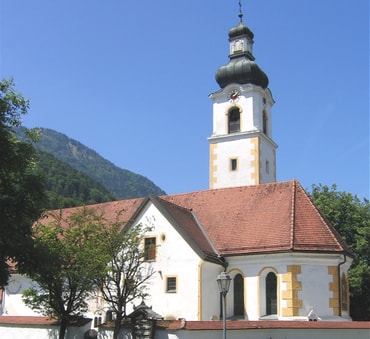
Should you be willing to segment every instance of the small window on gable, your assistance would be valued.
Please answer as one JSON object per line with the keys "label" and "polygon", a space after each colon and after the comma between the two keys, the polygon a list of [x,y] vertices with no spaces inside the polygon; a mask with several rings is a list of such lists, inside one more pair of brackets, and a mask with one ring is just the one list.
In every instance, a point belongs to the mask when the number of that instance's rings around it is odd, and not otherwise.
{"label": "small window on gable", "polygon": [[176,293],[177,291],[177,281],[176,277],[167,277],[166,282],[166,293]]}
{"label": "small window on gable", "polygon": [[238,167],[237,159],[233,158],[235,159],[230,159],[230,169],[231,171],[235,171],[239,168]]}
{"label": "small window on gable", "polygon": [[240,130],[240,112],[239,108],[235,107],[234,107],[229,111],[228,118],[228,133],[232,133],[239,132]]}
{"label": "small window on gable", "polygon": [[145,251],[144,255],[144,259],[147,260],[155,260],[156,258],[156,238],[154,237],[146,237],[144,241],[144,251]]}

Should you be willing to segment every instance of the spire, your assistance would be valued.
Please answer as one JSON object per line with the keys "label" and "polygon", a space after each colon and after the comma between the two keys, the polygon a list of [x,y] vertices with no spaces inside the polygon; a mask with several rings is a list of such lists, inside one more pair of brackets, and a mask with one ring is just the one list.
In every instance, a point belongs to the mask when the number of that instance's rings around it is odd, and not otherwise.
{"label": "spire", "polygon": [[239,0],[239,14],[238,14],[240,21],[241,24],[242,22],[242,16],[243,18],[242,7],[241,0]]}
{"label": "spire", "polygon": [[242,9],[241,0],[239,0],[239,23],[230,29],[228,34],[230,45],[229,63],[219,68],[216,73],[216,80],[220,87],[223,88],[232,83],[245,84],[250,83],[261,87],[265,89],[268,85],[268,78],[266,75],[258,66],[254,61],[255,59],[253,55],[253,42],[254,34],[242,21],[243,16]]}

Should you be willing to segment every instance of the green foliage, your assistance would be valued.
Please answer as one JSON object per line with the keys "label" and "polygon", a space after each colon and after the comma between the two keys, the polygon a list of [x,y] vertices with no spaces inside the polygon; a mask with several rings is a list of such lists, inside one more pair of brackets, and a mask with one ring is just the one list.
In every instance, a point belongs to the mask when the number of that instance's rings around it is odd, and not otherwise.
{"label": "green foliage", "polygon": [[25,249],[30,240],[32,223],[40,216],[44,198],[44,194],[41,176],[35,165],[35,155],[33,147],[29,141],[21,142],[16,138],[13,132],[14,127],[20,126],[22,115],[26,114],[28,109],[28,101],[23,98],[21,94],[17,93],[12,80],[2,80],[0,83],[0,223],[1,227],[0,238],[0,286],[6,285],[9,278],[9,271],[8,260],[12,260],[21,261],[26,252]]}
{"label": "green foliage", "polygon": [[312,185],[311,198],[323,214],[336,229],[351,249],[355,255],[349,274],[351,308],[350,312],[353,320],[370,320],[370,219],[370,205],[368,199],[360,200],[358,197],[346,192],[338,191],[336,185],[329,186],[321,185]]}
{"label": "green foliage", "polygon": [[[126,307],[128,303],[146,296],[146,284],[154,272],[150,263],[144,261],[145,255],[143,246],[145,234],[152,229],[138,225],[127,227],[121,232],[122,224],[117,221],[110,228],[105,230],[105,237],[109,256],[111,259],[108,264],[106,275],[98,277],[97,285],[101,287],[101,292],[103,298],[115,315],[115,322],[113,338],[118,338],[122,319],[126,317]],[[116,217],[118,221],[119,213]]]}
{"label": "green foliage", "polygon": [[[34,145],[38,150],[51,154],[61,161],[68,164],[75,169],[85,174],[103,186],[119,199],[124,199],[148,196],[149,195],[161,195],[166,193],[158,187],[151,181],[145,177],[134,173],[125,169],[121,169],[102,157],[94,151],[83,145],[79,142],[69,138],[65,135],[50,129],[43,128],[39,128],[40,136],[39,142]],[[22,128],[16,131],[18,137],[23,141],[24,135]]]}
{"label": "green foliage", "polygon": [[60,338],[64,338],[66,326],[88,309],[86,302],[90,293],[95,287],[94,283],[100,275],[105,274],[106,264],[109,259],[105,250],[105,240],[103,236],[105,224],[103,217],[86,208],[82,208],[69,215],[64,211],[46,216],[52,220],[47,223],[45,219],[37,223],[33,230],[34,246],[28,260],[19,266],[20,272],[27,274],[30,278],[38,283],[39,287],[26,290],[23,296],[24,303],[33,309],[45,315],[56,317],[61,321]]}
{"label": "green foliage", "polygon": [[37,159],[39,167],[45,178],[45,188],[48,199],[45,209],[55,209],[79,206],[117,200],[107,189],[90,178],[81,172],[76,170],[69,165],[60,161],[47,152],[37,151]]}

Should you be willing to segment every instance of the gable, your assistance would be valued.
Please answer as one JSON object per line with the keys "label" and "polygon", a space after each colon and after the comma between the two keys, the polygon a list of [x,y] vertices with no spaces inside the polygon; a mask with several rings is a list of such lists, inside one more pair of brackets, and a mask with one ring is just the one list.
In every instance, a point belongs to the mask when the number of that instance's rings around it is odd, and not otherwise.
{"label": "gable", "polygon": [[151,196],[144,201],[131,218],[131,222],[137,221],[138,217],[145,209],[149,204],[153,204],[159,212],[182,238],[201,259],[212,261],[219,263],[219,256],[215,248],[204,230],[194,214],[190,210],[177,205],[158,197]]}

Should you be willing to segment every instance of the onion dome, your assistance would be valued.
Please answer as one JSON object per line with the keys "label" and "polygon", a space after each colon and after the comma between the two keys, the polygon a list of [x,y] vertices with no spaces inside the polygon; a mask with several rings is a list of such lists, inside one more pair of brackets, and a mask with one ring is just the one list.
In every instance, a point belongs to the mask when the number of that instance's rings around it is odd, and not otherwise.
{"label": "onion dome", "polygon": [[255,59],[252,53],[253,38],[254,36],[253,32],[246,26],[242,22],[242,13],[239,14],[240,22],[229,30],[230,52],[229,58],[230,60],[228,64],[220,67],[217,71],[215,76],[217,82],[221,88],[223,88],[232,83],[243,84],[253,84],[266,89],[268,86],[269,81],[267,76],[254,61]]}
{"label": "onion dome", "polygon": [[[252,31],[240,21],[238,25],[235,26],[230,29],[228,34],[230,40],[238,37],[239,36],[246,35],[248,36],[253,40],[254,35]],[[239,15],[240,17],[240,14]]]}

